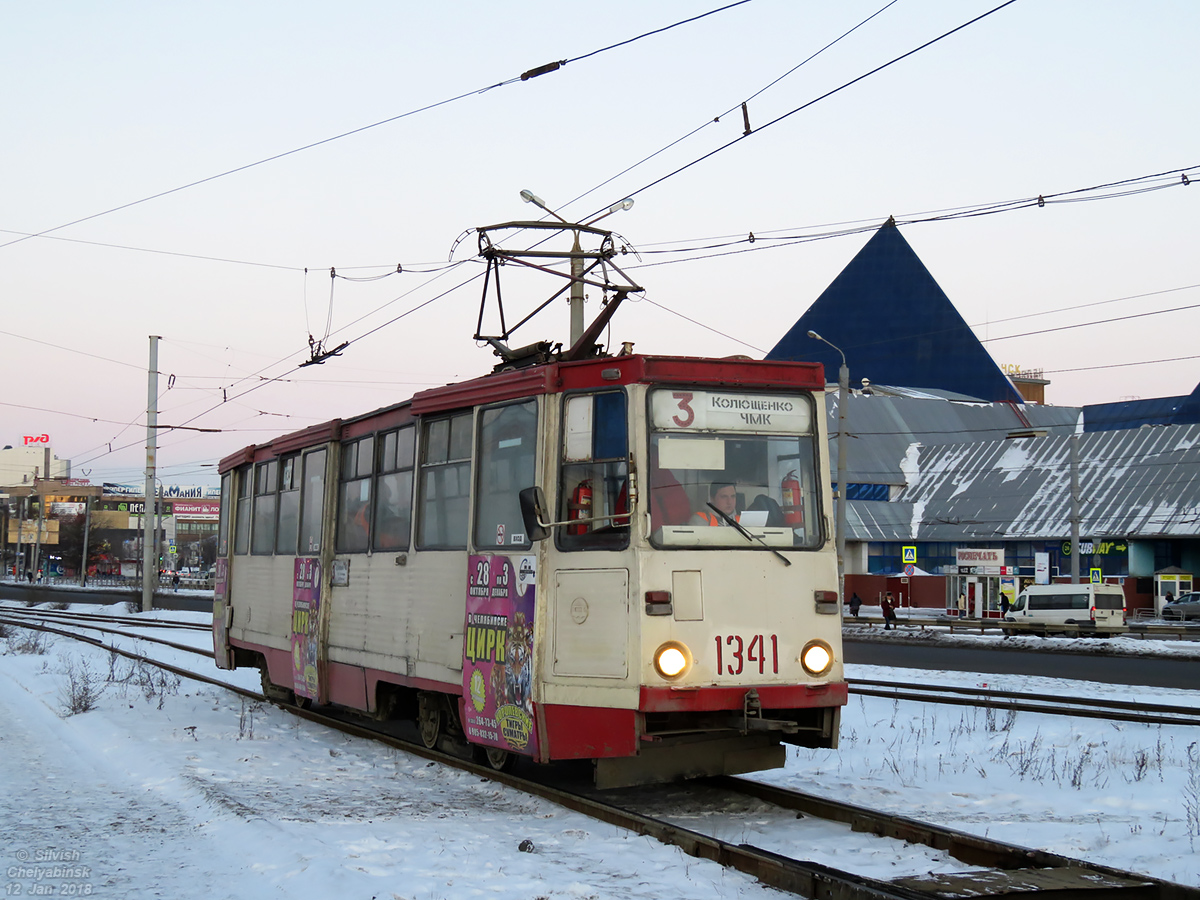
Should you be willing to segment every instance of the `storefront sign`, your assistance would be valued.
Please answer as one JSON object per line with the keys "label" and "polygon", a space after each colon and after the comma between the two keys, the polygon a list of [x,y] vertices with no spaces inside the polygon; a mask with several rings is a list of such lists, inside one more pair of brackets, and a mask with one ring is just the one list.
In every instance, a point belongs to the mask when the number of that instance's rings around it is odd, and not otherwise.
{"label": "storefront sign", "polygon": [[956,565],[961,566],[1002,566],[1004,562],[1004,549],[988,549],[956,548]]}
{"label": "storefront sign", "polygon": [[[1126,553],[1128,546],[1125,541],[1103,541],[1099,542],[1089,541],[1079,541],[1079,555],[1099,555],[1103,556]],[[1069,557],[1071,553],[1071,542],[1067,540],[1062,542],[1062,555]]]}
{"label": "storefront sign", "polygon": [[173,513],[176,517],[196,521],[215,521],[219,520],[220,505],[219,501],[207,501],[189,502],[177,501],[171,504]]}

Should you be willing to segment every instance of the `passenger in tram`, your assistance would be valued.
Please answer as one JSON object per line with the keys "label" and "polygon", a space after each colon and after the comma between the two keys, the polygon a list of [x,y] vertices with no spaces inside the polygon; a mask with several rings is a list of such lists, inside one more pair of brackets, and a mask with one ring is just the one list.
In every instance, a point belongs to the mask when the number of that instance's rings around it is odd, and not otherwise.
{"label": "passenger in tram", "polygon": [[[725,482],[714,482],[710,485],[709,494],[711,505],[728,516],[736,519],[737,495],[736,487],[733,483]],[[689,524],[696,525],[719,526],[725,526],[729,523],[721,516],[709,509],[705,508],[697,511],[692,517]]]}

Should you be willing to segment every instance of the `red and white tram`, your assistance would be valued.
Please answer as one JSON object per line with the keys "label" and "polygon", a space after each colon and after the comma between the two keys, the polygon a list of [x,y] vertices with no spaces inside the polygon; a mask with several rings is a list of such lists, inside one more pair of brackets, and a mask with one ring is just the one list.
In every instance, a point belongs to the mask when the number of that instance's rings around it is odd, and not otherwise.
{"label": "red and white tram", "polygon": [[615,786],[781,766],[785,743],[834,748],[845,697],[823,404],[824,374],[820,364],[625,355],[531,366],[419,393],[406,402],[250,446],[221,460],[222,506],[214,613],[214,644],[218,667],[257,666],[275,698],[338,704],[385,717],[412,717],[428,746],[469,744],[498,769],[522,755],[540,761],[594,759],[598,785]]}

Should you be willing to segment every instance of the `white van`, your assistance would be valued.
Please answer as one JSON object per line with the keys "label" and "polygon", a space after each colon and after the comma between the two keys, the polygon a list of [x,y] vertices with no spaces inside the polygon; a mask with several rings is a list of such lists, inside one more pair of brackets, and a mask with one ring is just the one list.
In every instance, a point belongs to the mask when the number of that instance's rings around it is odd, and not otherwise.
{"label": "white van", "polygon": [[1083,583],[1073,584],[1031,585],[1022,592],[1004,617],[1004,621],[1018,623],[1023,622],[1032,625],[1047,626],[1044,630],[1049,633],[1055,625],[1075,625],[1094,627],[1098,631],[1114,631],[1125,627],[1126,617],[1124,592],[1120,585]]}

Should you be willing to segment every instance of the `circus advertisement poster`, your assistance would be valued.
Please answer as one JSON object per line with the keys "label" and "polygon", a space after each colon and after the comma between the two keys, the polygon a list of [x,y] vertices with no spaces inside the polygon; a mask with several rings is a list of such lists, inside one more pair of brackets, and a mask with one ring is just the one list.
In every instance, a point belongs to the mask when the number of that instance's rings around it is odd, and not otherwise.
{"label": "circus advertisement poster", "polygon": [[532,679],[536,556],[471,555],[469,559],[469,571],[464,642],[463,686],[465,698],[464,728],[471,742],[537,757],[537,737],[531,693]]}
{"label": "circus advertisement poster", "polygon": [[294,559],[293,605],[292,616],[292,650],[294,691],[299,696],[319,700],[319,674],[318,664],[321,567],[319,561],[311,557]]}

